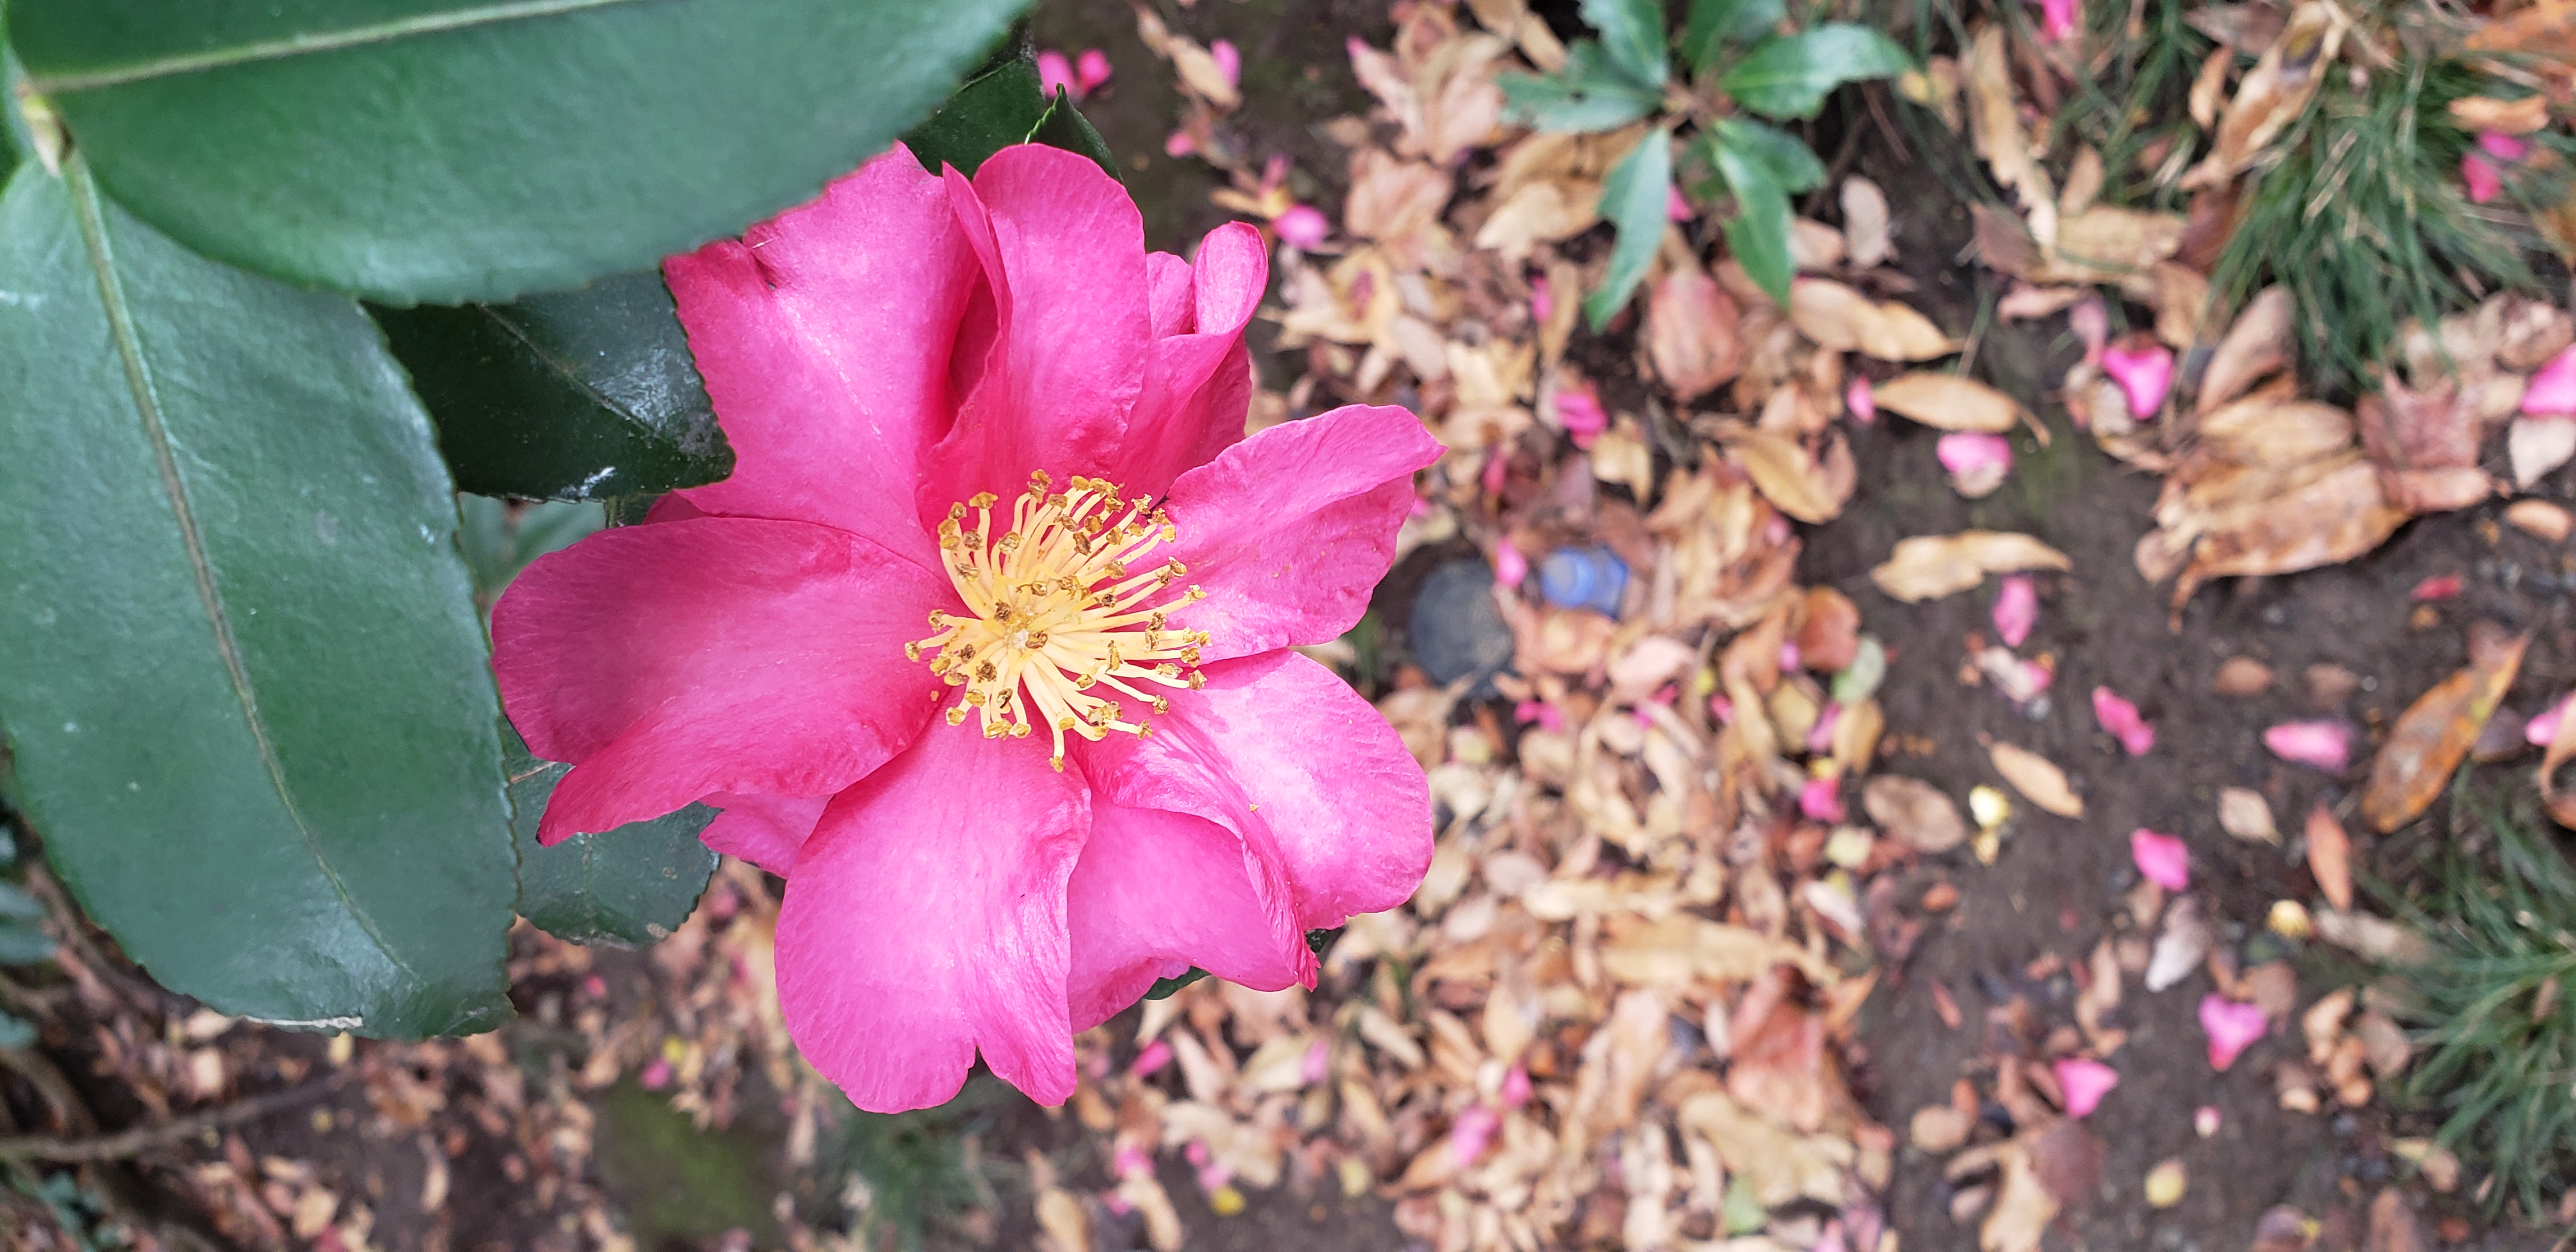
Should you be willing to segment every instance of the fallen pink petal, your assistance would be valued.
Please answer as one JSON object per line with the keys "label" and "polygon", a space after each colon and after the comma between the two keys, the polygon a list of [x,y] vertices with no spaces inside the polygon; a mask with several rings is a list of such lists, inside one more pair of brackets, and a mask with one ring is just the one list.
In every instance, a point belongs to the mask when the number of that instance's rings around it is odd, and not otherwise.
{"label": "fallen pink petal", "polygon": [[2576,345],[2571,345],[2557,353],[2531,375],[2521,402],[2521,412],[2535,416],[2576,416]]}
{"label": "fallen pink petal", "polygon": [[2571,692],[2551,704],[2541,713],[2531,718],[2524,728],[2524,739],[2533,746],[2546,747],[2552,742],[2560,725],[2572,703],[2576,703],[2576,692]]}
{"label": "fallen pink petal", "polygon": [[1497,540],[1493,564],[1495,582],[1505,589],[1518,589],[1528,576],[1531,568],[1527,558],[1509,538]]}
{"label": "fallen pink petal", "polygon": [[2133,861],[2143,877],[2170,892],[2182,892],[2189,886],[2189,854],[2187,845],[2179,837],[2139,828],[2132,833],[2131,842]]}
{"label": "fallen pink petal", "polygon": [[1042,94],[1052,98],[1060,89],[1078,96],[1083,92],[1074,67],[1062,52],[1048,48],[1037,53],[1035,58]]}
{"label": "fallen pink petal", "polygon": [[1848,410],[1856,421],[1864,426],[1873,425],[1877,416],[1874,392],[1871,382],[1865,377],[1855,377],[1848,385],[1845,392],[1845,403]]}
{"label": "fallen pink petal", "polygon": [[1470,1105],[1458,1114],[1449,1132],[1448,1141],[1455,1164],[1462,1169],[1472,1166],[1486,1151],[1501,1124],[1500,1115],[1489,1105],[1479,1103]]}
{"label": "fallen pink petal", "polygon": [[1102,49],[1090,48],[1082,51],[1075,60],[1073,71],[1075,95],[1086,96],[1108,82],[1113,75],[1112,63]]}
{"label": "fallen pink petal", "polygon": [[2260,1006],[2250,1003],[2234,1002],[2215,992],[2204,997],[2198,1008],[2199,1021],[2208,1038],[2208,1056],[2212,1068],[2222,1071],[2229,1069],[2242,1053],[2268,1031],[2268,1019]]}
{"label": "fallen pink petal", "polygon": [[2352,730],[2348,724],[2331,720],[2309,720],[2277,724],[2263,731],[2262,739],[2268,750],[2281,759],[2332,773],[2340,773],[2350,765]]}
{"label": "fallen pink petal", "polygon": [[1172,1050],[1167,1042],[1157,1039],[1142,1048],[1128,1069],[1131,1076],[1146,1077],[1158,1072],[1170,1063],[1173,1057]]}
{"label": "fallen pink petal", "polygon": [[2424,603],[2445,600],[2457,597],[2463,591],[2464,579],[2458,572],[2427,577],[2419,582],[2409,593],[2409,601],[2416,603]]}
{"label": "fallen pink petal", "polygon": [[2123,748],[2132,757],[2145,755],[2153,746],[2155,741],[2154,727],[2142,717],[2134,704],[2103,686],[2096,686],[2091,693],[2091,701],[2097,721]]}
{"label": "fallen pink petal", "polygon": [[1668,188],[1666,214],[1669,221],[1678,223],[1690,221],[1696,216],[1696,212],[1677,188]]}
{"label": "fallen pink petal", "polygon": [[1991,611],[1991,618],[2003,643],[2009,647],[2017,648],[2027,641],[2035,626],[2038,604],[2034,582],[2028,575],[2014,574],[2000,579],[1997,596]]}
{"label": "fallen pink petal", "polygon": [[1526,1065],[1516,1064],[1508,1070],[1500,1087],[1499,1097],[1506,1110],[1518,1109],[1527,1104],[1534,1093]]}
{"label": "fallen pink petal", "polygon": [[1588,450],[1607,427],[1608,418],[1589,384],[1571,387],[1562,387],[1555,394],[1555,403],[1559,421],[1577,447]]}
{"label": "fallen pink petal", "polygon": [[2475,145],[2485,153],[2508,162],[2521,161],[2529,152],[2529,144],[2519,137],[2491,129],[2479,132]]}
{"label": "fallen pink petal", "polygon": [[2064,1110],[2069,1117],[2084,1118],[2097,1109],[2102,1099],[2120,1083],[2119,1075],[2112,1067],[2089,1058],[2062,1058],[2052,1063],[2052,1071],[2064,1099]]}
{"label": "fallen pink petal", "polygon": [[1799,802],[1801,812],[1810,819],[1830,824],[1842,821],[1846,814],[1840,794],[1839,779],[1818,778],[1807,781],[1800,791]]}
{"label": "fallen pink petal", "polygon": [[2170,349],[2151,341],[2139,346],[2113,346],[2102,352],[2101,369],[2120,384],[2132,417],[2139,421],[2152,421],[2161,412],[2173,380],[2175,357]]}
{"label": "fallen pink petal", "polygon": [[1239,50],[1231,41],[1220,38],[1211,43],[1208,50],[1212,59],[1227,85],[1231,87],[1239,87],[1242,62]]}
{"label": "fallen pink petal", "polygon": [[2471,151],[2461,157],[2461,175],[2468,197],[2473,204],[2484,205],[2496,199],[2502,192],[2502,173],[2492,159],[2481,152]]}
{"label": "fallen pink petal", "polygon": [[1318,966],[1303,934],[1403,902],[1429,862],[1430,806],[1421,768],[1378,712],[1330,670],[1288,649],[1338,639],[1364,612],[1438,445],[1405,409],[1349,406],[1244,436],[1247,391],[1209,381],[1246,367],[1241,335],[1268,283],[1260,232],[1240,222],[1210,232],[1191,261],[1145,253],[1141,215],[1122,187],[1086,156],[1029,144],[994,153],[973,176],[928,173],[899,146],[780,218],[667,263],[666,280],[737,463],[730,478],[670,495],[646,523],[598,532],[529,566],[494,609],[495,668],[510,717],[538,756],[571,763],[539,820],[541,844],[706,802],[722,811],[702,839],[788,879],[776,923],[776,986],[787,1030],[812,1065],[871,1112],[936,1106],[956,1094],[977,1059],[1042,1103],[1061,1103],[1075,1088],[1074,1038],[1190,967],[1260,990],[1314,985]]}
{"label": "fallen pink petal", "polygon": [[2002,436],[1985,432],[1960,431],[1943,434],[1936,442],[1936,456],[1944,468],[1954,475],[1968,476],[2009,469],[2013,459],[2009,441]]}
{"label": "fallen pink petal", "polygon": [[1272,219],[1272,225],[1283,242],[1302,251],[1315,249],[1329,238],[1331,231],[1330,222],[1322,212],[1309,205],[1295,204]]}
{"label": "fallen pink petal", "polygon": [[2062,42],[2074,34],[2078,26],[2077,0],[2040,0],[2043,11],[2043,31],[2046,41],[2052,43]]}

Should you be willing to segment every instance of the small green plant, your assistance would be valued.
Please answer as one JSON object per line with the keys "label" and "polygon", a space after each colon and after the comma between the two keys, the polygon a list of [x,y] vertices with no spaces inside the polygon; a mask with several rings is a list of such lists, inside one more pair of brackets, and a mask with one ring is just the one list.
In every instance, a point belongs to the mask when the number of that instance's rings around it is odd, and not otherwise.
{"label": "small green plant", "polygon": [[2576,1171],[2576,872],[2544,831],[2479,802],[2462,789],[2469,811],[2494,835],[2495,864],[2457,851],[2449,857],[2440,886],[2415,919],[2433,945],[2431,958],[2411,972],[2426,1053],[2409,1082],[2409,1093],[2444,1112],[2439,1141],[2496,1178],[2488,1202],[2519,1201],[2527,1213],[2544,1214]]}
{"label": "small green plant", "polygon": [[932,1235],[954,1226],[965,1214],[989,1200],[988,1186],[963,1148],[967,1135],[987,1128],[1009,1101],[1010,1091],[997,1080],[979,1074],[953,1100],[936,1108],[897,1114],[871,1114],[842,1104],[838,1125],[821,1140],[818,1163],[825,1177],[844,1178],[844,1199],[849,1208],[854,1241],[861,1247],[918,1252]]}
{"label": "small green plant", "polygon": [[1581,12],[1601,37],[1571,44],[1564,67],[1552,74],[1502,76],[1510,119],[1547,132],[1609,132],[1653,116],[1658,121],[1606,177],[1600,211],[1618,233],[1606,279],[1583,303],[1596,330],[1626,305],[1643,279],[1657,248],[1676,180],[1673,139],[1680,134],[1696,162],[1715,172],[1692,190],[1724,188],[1736,205],[1723,227],[1735,260],[1784,307],[1791,280],[1789,196],[1821,186],[1827,171],[1803,140],[1756,118],[1813,118],[1830,92],[1843,83],[1894,76],[1915,68],[1911,56],[1880,32],[1847,22],[1802,23],[1792,32],[1785,0],[1693,0],[1677,45],[1668,35],[1658,0],[1583,0]]}

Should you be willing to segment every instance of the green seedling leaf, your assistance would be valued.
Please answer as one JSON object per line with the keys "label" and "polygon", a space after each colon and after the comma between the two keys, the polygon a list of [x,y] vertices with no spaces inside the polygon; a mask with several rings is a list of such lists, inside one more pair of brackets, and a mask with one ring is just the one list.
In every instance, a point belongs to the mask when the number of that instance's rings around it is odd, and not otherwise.
{"label": "green seedling leaf", "polygon": [[812,198],[827,180],[855,168],[937,107],[995,43],[1027,0],[767,0],[304,0],[275,4],[211,4],[196,0],[9,0],[6,32],[35,87],[56,105],[107,194],[187,247],[294,283],[353,292],[387,304],[497,302],[633,271]]}
{"label": "green seedling leaf", "polygon": [[1785,0],[1693,0],[1688,15],[1681,52],[1695,74],[1707,74],[1714,66],[1725,47],[1754,42],[1771,33],[1786,16]]}
{"label": "green seedling leaf", "polygon": [[1897,75],[1915,68],[1910,54],[1884,35],[1867,27],[1846,23],[1826,23],[1792,35],[1778,36],[1762,43],[1721,77],[1718,86],[1745,109],[1771,117],[1807,118],[1817,114],[1826,95],[1843,83]]}
{"label": "green seedling leaf", "polygon": [[1585,296],[1584,307],[1589,322],[1597,332],[1627,303],[1642,280],[1658,248],[1667,219],[1673,169],[1670,128],[1658,127],[1644,134],[1635,148],[1612,167],[1605,179],[1599,211],[1614,226],[1617,236],[1602,287]]}
{"label": "green seedling leaf", "polygon": [[1790,253],[1791,214],[1787,191],[1765,153],[1741,148],[1722,135],[1711,147],[1715,163],[1737,202],[1736,214],[1723,225],[1731,253],[1748,274],[1783,310],[1789,306],[1789,291],[1794,268]]}
{"label": "green seedling leaf", "polygon": [[513,735],[509,736],[510,794],[520,863],[518,911],[541,930],[570,942],[635,947],[656,943],[685,921],[705,889],[719,859],[698,837],[718,811],[696,803],[671,814],[597,834],[576,834],[550,847],[539,847],[535,835],[545,804],[571,766],[535,759]]}
{"label": "green seedling leaf", "polygon": [[1650,114],[1660,106],[1662,98],[1659,88],[1636,80],[1611,61],[1597,42],[1586,40],[1570,45],[1565,66],[1553,75],[1503,74],[1496,78],[1506,97],[1506,120],[1549,132],[1585,132],[1613,130]]}
{"label": "green seedling leaf", "polygon": [[377,1035],[415,1036],[487,1030],[509,1015],[503,966],[514,889],[495,694],[467,571],[453,543],[458,517],[426,416],[356,301],[292,288],[204,260],[104,199],[77,153],[57,178],[23,164],[0,197],[0,386],[16,413],[0,430],[0,706],[24,811],[80,904],[164,985],[236,1016]]}
{"label": "green seedling leaf", "polygon": [[1631,79],[1659,90],[1668,79],[1667,46],[1662,3],[1658,0],[1581,0],[1581,15],[1600,34],[1600,43],[1613,63]]}
{"label": "green seedling leaf", "polygon": [[440,445],[460,489],[481,494],[531,499],[588,500],[663,492],[718,481],[732,472],[733,460],[662,277],[650,270],[602,279],[578,290],[527,297],[512,304],[372,310],[438,427]]}
{"label": "green seedling leaf", "polygon": [[1827,176],[1827,169],[1803,140],[1768,124],[1745,118],[1728,118],[1716,123],[1717,143],[1767,168],[1783,192],[1795,195],[1821,187]]}

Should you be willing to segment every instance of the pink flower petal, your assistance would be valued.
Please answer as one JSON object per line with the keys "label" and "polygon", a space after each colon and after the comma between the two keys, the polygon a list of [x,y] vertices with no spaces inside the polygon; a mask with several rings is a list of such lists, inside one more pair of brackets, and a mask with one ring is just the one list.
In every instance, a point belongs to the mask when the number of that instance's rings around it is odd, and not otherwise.
{"label": "pink flower petal", "polygon": [[1555,405],[1560,422],[1578,448],[1589,449],[1608,424],[1607,416],[1589,384],[1559,388],[1555,394]]}
{"label": "pink flower petal", "polygon": [[1846,388],[1845,405],[1856,421],[1865,426],[1874,425],[1876,418],[1874,391],[1870,382],[1866,377],[1855,377]]}
{"label": "pink flower petal", "polygon": [[706,517],[602,531],[534,563],[510,585],[494,612],[495,670],[506,710],[536,756],[575,764],[551,798],[539,829],[543,843],[667,813],[710,794],[827,795],[847,787],[904,749],[927,723],[943,689],[927,667],[903,661],[902,643],[921,636],[929,609],[958,607],[946,579],[846,531],[801,522],[735,517]]}
{"label": "pink flower petal", "polygon": [[647,1063],[639,1075],[639,1084],[648,1091],[659,1091],[669,1086],[674,1076],[674,1067],[668,1059],[657,1056]]}
{"label": "pink flower petal", "polygon": [[2152,748],[2155,738],[2154,726],[2142,719],[2135,705],[2113,693],[2106,687],[2097,686],[2092,693],[2092,703],[2098,721],[2104,730],[2118,740],[2130,756],[2142,756]]}
{"label": "pink flower petal", "polygon": [[1815,778],[1807,781],[1801,789],[1799,803],[1801,812],[1812,820],[1828,823],[1835,823],[1844,820],[1845,810],[1839,791],[1839,780],[1834,778]]}
{"label": "pink flower petal", "polygon": [[808,843],[783,898],[776,931],[776,979],[784,1020],[806,1059],[866,1111],[891,1112],[935,1106],[956,1095],[980,1051],[994,1073],[1044,1104],[1061,1103],[1077,1082],[1066,991],[1069,950],[1065,894],[1092,817],[1080,774],[1048,769],[1046,754],[1014,739],[988,739],[968,728],[939,726],[907,752],[834,801]]}
{"label": "pink flower petal", "polygon": [[2009,647],[2017,648],[2027,641],[2034,627],[2038,607],[2034,582],[2027,574],[2013,574],[2001,580],[1992,610],[1992,620],[2003,643]]}
{"label": "pink flower petal", "polygon": [[2099,1106],[2100,1100],[2119,1084],[2119,1075],[2114,1069],[2098,1061],[2084,1058],[2062,1058],[2053,1063],[2052,1070],[2063,1095],[2066,1115],[2076,1118],[2086,1117]]}
{"label": "pink flower petal", "polygon": [[2474,151],[2464,154],[2461,160],[2461,176],[2469,198],[2474,204],[2483,205],[2495,199],[2502,191],[2502,179],[2500,170],[2489,158],[2479,152]]}
{"label": "pink flower petal", "polygon": [[735,455],[735,471],[723,481],[677,494],[702,512],[806,520],[856,532],[933,570],[940,568],[936,542],[922,525],[914,496],[925,450],[948,430],[951,344],[984,279],[941,183],[900,147],[830,185],[819,199],[752,228],[743,241],[723,240],[665,262],[664,271],[695,360]]}
{"label": "pink flower petal", "polygon": [[2535,716],[2526,724],[2524,732],[2526,740],[2534,746],[2546,747],[2553,740],[2559,725],[2566,714],[2572,702],[2576,702],[2576,692],[2571,692],[2550,705],[2545,711]]}
{"label": "pink flower petal", "polygon": [[2410,592],[2409,599],[2416,604],[2449,599],[2460,595],[2464,585],[2464,578],[2458,573],[2429,576],[2418,583]]}
{"label": "pink flower petal", "polygon": [[1037,52],[1035,60],[1043,96],[1052,99],[1060,89],[1078,96],[1083,92],[1072,64],[1062,52],[1052,49]]}
{"label": "pink flower petal", "polygon": [[[1126,484],[1125,430],[1144,387],[1152,328],[1141,213],[1122,186],[1088,158],[1040,144],[1006,147],[984,161],[971,182],[950,166],[945,175],[956,222],[979,259],[992,300],[993,321],[982,373],[959,392],[956,423],[922,463],[928,471],[916,497],[923,525],[934,532],[953,504],[989,490],[1007,501],[1025,490],[1032,470],[1098,476]],[[972,340],[950,350],[976,360]]]}
{"label": "pink flower petal", "polygon": [[2576,346],[2570,346],[2554,356],[2530,377],[2522,401],[2522,412],[2536,416],[2555,416],[2576,415]]}
{"label": "pink flower petal", "polygon": [[2508,162],[2520,161],[2529,153],[2529,146],[2524,140],[2506,133],[2490,129],[2482,131],[2477,137],[2476,145],[2480,150]]}
{"label": "pink flower petal", "polygon": [[2171,892],[2181,892],[2189,887],[2189,854],[2187,846],[2180,838],[2139,828],[2130,836],[2133,860],[2143,877]]}
{"label": "pink flower petal", "polygon": [[2311,720],[2277,724],[2267,729],[2262,736],[2266,747],[2279,758],[2333,773],[2341,773],[2350,762],[2351,728],[2346,723],[2330,720]]}
{"label": "pink flower petal", "polygon": [[1161,496],[1180,474],[1206,463],[1242,439],[1253,377],[1242,335],[1268,283],[1268,255],[1258,230],[1247,223],[1231,223],[1210,232],[1200,243],[1194,264],[1160,254],[1149,256],[1153,338],[1147,350],[1141,389],[1126,422],[1115,457],[1116,479],[1132,495]]}
{"label": "pink flower petal", "polygon": [[2107,305],[2099,296],[2089,297],[2069,309],[2069,325],[2086,348],[2085,359],[2088,364],[2100,364],[2105,351],[2108,335]]}
{"label": "pink flower petal", "polygon": [[2199,1021],[2208,1037],[2208,1057],[2213,1068],[2222,1071],[2229,1069],[2243,1051],[2267,1032],[2268,1022],[2263,1010],[2255,1004],[2233,1002],[2216,993],[2210,993],[2199,1003],[2198,1011]]}
{"label": "pink flower petal", "polygon": [[719,809],[719,814],[700,834],[701,842],[718,853],[737,856],[783,878],[792,872],[802,846],[817,824],[831,797],[787,797],[753,794],[716,793],[702,798],[702,802]]}
{"label": "pink flower petal", "polygon": [[[1140,1078],[1147,1077],[1169,1065],[1174,1056],[1168,1042],[1156,1038],[1140,1051],[1129,1068],[1129,1075]],[[1115,1171],[1123,1175],[1129,1172],[1122,1162]],[[1134,1149],[1122,1146],[1123,1153]],[[1150,1170],[1150,1160],[1145,1166]]]}
{"label": "pink flower petal", "polygon": [[1457,1167],[1462,1169],[1472,1166],[1484,1153],[1500,1126],[1500,1115],[1489,1106],[1479,1103],[1462,1110],[1453,1123],[1448,1140]]}
{"label": "pink flower petal", "polygon": [[1291,651],[1205,665],[1203,690],[1172,692],[1170,714],[1155,717],[1150,737],[1117,734],[1085,749],[1083,766],[1106,803],[1190,813],[1228,827],[1255,849],[1280,858],[1295,894],[1299,930],[1338,926],[1351,915],[1393,908],[1413,893],[1429,863],[1432,847],[1429,792],[1421,769],[1382,716],[1330,669]]}
{"label": "pink flower petal", "polygon": [[1082,51],[1075,60],[1074,69],[1075,95],[1085,96],[1109,81],[1113,75],[1112,63],[1101,49],[1090,48]]}
{"label": "pink flower petal", "polygon": [[1097,1025],[1132,1005],[1157,981],[1196,966],[1223,980],[1257,990],[1274,991],[1310,981],[1315,964],[1293,912],[1284,865],[1249,851],[1244,841],[1211,821],[1179,813],[1125,808],[1095,799],[1090,833],[1068,885],[1066,920],[1071,946],[1067,991],[1071,1029],[1078,1032]]}
{"label": "pink flower petal", "polygon": [[1326,242],[1331,232],[1330,222],[1322,212],[1310,205],[1294,204],[1273,219],[1272,224],[1282,241],[1301,250],[1311,250]]}
{"label": "pink flower petal", "polygon": [[1526,557],[1508,537],[1497,541],[1493,566],[1496,584],[1506,589],[1518,589],[1526,579],[1531,569]]}
{"label": "pink flower petal", "polygon": [[1176,612],[1177,624],[1214,635],[1202,652],[1209,661],[1336,638],[1356,623],[1392,561],[1398,526],[1416,501],[1411,474],[1439,457],[1441,448],[1410,412],[1396,407],[1349,406],[1268,428],[1176,479],[1165,505],[1178,535],[1169,552],[1209,596]]}
{"label": "pink flower petal", "polygon": [[1317,1038],[1310,1047],[1301,1065],[1300,1073],[1301,1081],[1310,1086],[1324,1081],[1330,1076],[1331,1044],[1327,1039]]}
{"label": "pink flower petal", "polygon": [[[1842,714],[1842,705],[1829,702],[1820,713],[1806,740],[1806,746],[1809,754],[1830,754],[1834,736]],[[1839,814],[1834,818],[1820,820],[1841,820]]]}
{"label": "pink flower petal", "polygon": [[1530,276],[1529,281],[1531,319],[1542,326],[1549,321],[1553,310],[1552,291],[1548,280],[1544,274]]}
{"label": "pink flower petal", "polygon": [[1210,56],[1229,87],[1239,86],[1241,67],[1241,56],[1237,47],[1228,40],[1219,37],[1209,45]]}
{"label": "pink flower petal", "polygon": [[1669,221],[1678,223],[1690,221],[1696,216],[1696,212],[1682,195],[1677,186],[1668,188],[1667,217]]}
{"label": "pink flower petal", "polygon": [[1936,456],[1944,468],[1953,475],[1968,477],[2002,472],[2011,466],[2013,457],[2009,442],[2003,436],[1985,432],[1960,431],[1943,434],[1936,442]]}
{"label": "pink flower petal", "polygon": [[2119,346],[2105,349],[2100,367],[2121,386],[2133,418],[2141,422],[2154,420],[2162,409],[2171,385],[2175,361],[2172,351],[2150,340],[2139,346]]}
{"label": "pink flower petal", "polygon": [[1514,1064],[1506,1074],[1500,1088],[1500,1099],[1506,1109],[1517,1109],[1527,1104],[1534,1093],[1526,1065]]}
{"label": "pink flower petal", "polygon": [[2041,0],[2043,11],[2043,26],[2045,41],[2052,43],[2062,42],[2077,30],[2077,13],[2076,0]]}
{"label": "pink flower petal", "polygon": [[1198,150],[1198,140],[1188,129],[1176,129],[1167,136],[1164,145],[1166,155],[1175,159],[1189,156]]}

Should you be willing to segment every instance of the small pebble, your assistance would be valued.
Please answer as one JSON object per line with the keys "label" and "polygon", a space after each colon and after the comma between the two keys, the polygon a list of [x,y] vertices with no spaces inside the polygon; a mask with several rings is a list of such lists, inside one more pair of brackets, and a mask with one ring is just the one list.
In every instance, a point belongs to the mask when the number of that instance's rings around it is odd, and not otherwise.
{"label": "small pebble", "polygon": [[2172,1208],[2180,1202],[2187,1190],[2187,1173],[2180,1159],[2168,1159],[2153,1167],[2146,1176],[2144,1182],[2144,1195],[2150,1206],[2156,1208]]}

